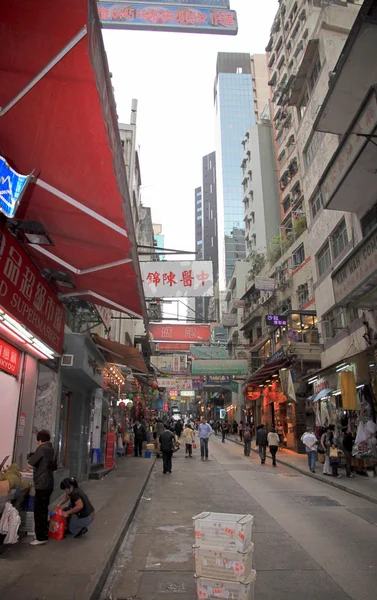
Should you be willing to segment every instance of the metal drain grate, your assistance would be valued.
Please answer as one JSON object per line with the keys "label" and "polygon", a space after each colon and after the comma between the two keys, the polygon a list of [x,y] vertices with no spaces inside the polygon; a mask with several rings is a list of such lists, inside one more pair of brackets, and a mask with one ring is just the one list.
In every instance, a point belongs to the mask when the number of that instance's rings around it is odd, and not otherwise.
{"label": "metal drain grate", "polygon": [[338,507],[343,505],[338,502],[326,496],[298,496],[297,499],[302,501],[306,504],[310,506],[321,507]]}

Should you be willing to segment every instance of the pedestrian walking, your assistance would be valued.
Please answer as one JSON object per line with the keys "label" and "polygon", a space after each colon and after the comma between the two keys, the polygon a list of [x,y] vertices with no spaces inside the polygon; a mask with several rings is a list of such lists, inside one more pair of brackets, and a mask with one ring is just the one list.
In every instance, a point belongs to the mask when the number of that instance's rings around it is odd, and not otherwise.
{"label": "pedestrian walking", "polygon": [[208,422],[204,416],[198,428],[198,433],[200,441],[201,460],[208,459],[208,447],[209,439],[213,432],[212,428]]}
{"label": "pedestrian walking", "polygon": [[339,463],[340,465],[340,460],[337,440],[334,437],[331,442],[331,444],[329,450],[329,461],[331,466],[332,472],[332,477],[336,478],[340,478],[341,477],[338,471]]}
{"label": "pedestrian walking", "polygon": [[284,447],[284,431],[283,424],[279,421],[278,420],[276,431],[279,437],[279,443],[280,447]]}
{"label": "pedestrian walking", "polygon": [[265,464],[266,457],[267,437],[267,432],[264,428],[264,427],[263,423],[262,425],[258,426],[257,430],[256,439],[256,445],[257,445],[259,449],[259,453],[261,460],[261,464]]}
{"label": "pedestrian walking", "polygon": [[63,511],[63,516],[67,518],[67,531],[76,538],[80,538],[88,532],[89,525],[93,522],[95,514],[94,508],[84,491],[80,489],[75,478],[65,478],[60,485],[61,490],[65,492],[66,496],[57,506],[65,506],[68,502],[69,506]]}
{"label": "pedestrian walking", "polygon": [[187,424],[184,429],[182,434],[185,444],[186,456],[185,454],[186,459],[187,457],[192,458],[192,451],[195,440],[195,434],[192,428]]}
{"label": "pedestrian walking", "polygon": [[222,439],[222,443],[225,443],[225,438],[227,434],[229,425],[224,421],[222,421],[221,427]]}
{"label": "pedestrian walking", "polygon": [[50,433],[45,430],[40,430],[37,435],[37,450],[28,458],[28,470],[34,470],[33,477],[35,492],[34,512],[35,530],[35,539],[29,544],[32,546],[37,546],[45,544],[48,540],[48,531],[49,527],[48,516],[48,510],[50,499],[54,486],[53,472],[57,469],[57,465],[54,450],[50,440]]}
{"label": "pedestrian walking", "polygon": [[160,448],[163,458],[163,474],[170,473],[172,472],[172,460],[173,452],[175,445],[175,436],[173,432],[168,429],[164,426],[159,438]]}
{"label": "pedestrian walking", "polygon": [[350,431],[344,434],[342,446],[346,462],[346,471],[347,477],[355,478],[355,476],[352,472],[353,467],[352,466],[352,451],[354,443],[354,436]]}
{"label": "pedestrian walking", "polygon": [[139,420],[136,420],[135,424],[133,428],[134,436],[134,451],[135,457],[142,456],[142,447],[143,443],[146,439],[146,431],[145,427],[141,424]]}
{"label": "pedestrian walking", "polygon": [[236,420],[234,420],[232,426],[232,428],[234,436],[237,436],[238,432],[238,424]]}
{"label": "pedestrian walking", "polygon": [[183,430],[183,425],[182,420],[178,420],[176,423],[175,428],[175,432],[178,438],[180,438]]}
{"label": "pedestrian walking", "polygon": [[276,456],[279,446],[279,437],[275,430],[275,428],[271,428],[270,432],[269,432],[267,437],[267,441],[271,455],[272,455],[272,466],[276,467]]}
{"label": "pedestrian walking", "polygon": [[318,441],[312,429],[313,428],[308,428],[301,438],[301,440],[305,447],[308,457],[308,465],[311,472],[315,473],[315,469],[317,454],[318,445]]}
{"label": "pedestrian walking", "polygon": [[244,450],[244,455],[248,457],[250,457],[252,436],[251,429],[247,424],[243,432]]}
{"label": "pedestrian walking", "polygon": [[326,427],[324,432],[321,438],[321,444],[325,451],[325,461],[323,467],[323,474],[330,476],[332,475],[332,469],[330,464],[329,455],[331,444],[334,437],[334,425],[329,425],[331,426]]}
{"label": "pedestrian walking", "polygon": [[240,440],[242,443],[243,437],[243,431],[244,427],[243,422],[241,419],[239,426],[239,434]]}

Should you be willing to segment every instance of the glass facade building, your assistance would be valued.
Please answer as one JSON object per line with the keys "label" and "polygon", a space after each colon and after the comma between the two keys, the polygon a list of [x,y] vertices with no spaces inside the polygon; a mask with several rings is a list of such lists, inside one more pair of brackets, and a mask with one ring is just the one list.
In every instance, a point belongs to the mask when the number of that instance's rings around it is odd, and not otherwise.
{"label": "glass facade building", "polygon": [[217,179],[218,244],[219,248],[219,273],[220,289],[224,289],[231,275],[235,262],[246,258],[243,195],[241,164],[243,156],[243,149],[242,142],[246,132],[255,122],[253,86],[250,54],[238,53],[218,53],[215,87]]}

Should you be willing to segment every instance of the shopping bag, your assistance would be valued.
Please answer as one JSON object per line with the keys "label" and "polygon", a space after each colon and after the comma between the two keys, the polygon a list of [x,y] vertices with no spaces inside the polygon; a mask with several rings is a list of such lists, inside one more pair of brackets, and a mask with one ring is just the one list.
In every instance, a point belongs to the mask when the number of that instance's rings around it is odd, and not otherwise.
{"label": "shopping bag", "polygon": [[63,511],[58,508],[50,513],[49,530],[49,538],[61,541],[63,540],[65,535],[67,519],[63,515]]}
{"label": "shopping bag", "polygon": [[194,448],[192,449],[196,449],[197,447],[196,443],[193,443],[192,447]]}

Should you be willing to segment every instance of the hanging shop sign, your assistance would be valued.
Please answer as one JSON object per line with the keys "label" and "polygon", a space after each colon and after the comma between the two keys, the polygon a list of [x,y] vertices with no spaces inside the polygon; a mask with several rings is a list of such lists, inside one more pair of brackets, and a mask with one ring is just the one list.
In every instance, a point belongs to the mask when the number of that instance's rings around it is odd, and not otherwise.
{"label": "hanging shop sign", "polygon": [[180,396],[184,398],[194,398],[195,396],[195,391],[189,390],[184,390],[180,391]]}
{"label": "hanging shop sign", "polygon": [[221,318],[221,323],[223,327],[228,328],[236,327],[238,322],[237,315],[236,313],[223,313],[222,317]]}
{"label": "hanging shop sign", "polygon": [[229,359],[227,360],[194,360],[192,363],[192,375],[220,375],[224,374],[229,375],[246,375],[248,371],[248,360],[235,360]]}
{"label": "hanging shop sign", "polygon": [[0,156],[0,212],[9,218],[14,218],[18,207],[24,193],[31,178],[31,175],[22,175],[13,170],[8,164],[4,158]]}
{"label": "hanging shop sign", "polygon": [[[33,334],[58,354],[62,353],[64,333],[65,312],[62,304],[55,295],[22,247],[3,224],[0,228],[0,306],[29,330]],[[7,324],[7,317],[4,317],[4,325],[13,329],[11,324]],[[30,344],[35,345],[32,339]],[[38,349],[37,340],[35,344]]]}
{"label": "hanging shop sign", "polygon": [[248,384],[245,389],[244,391],[244,395],[247,400],[252,401],[257,400],[260,396],[261,394],[259,386],[252,384]]}
{"label": "hanging shop sign", "polygon": [[193,345],[190,349],[192,356],[196,359],[228,359],[229,355],[226,349],[220,346],[197,346]]}
{"label": "hanging shop sign", "polygon": [[190,350],[190,344],[188,343],[162,343],[164,342],[157,344],[157,351],[160,352],[189,352]]}
{"label": "hanging shop sign", "polygon": [[210,339],[210,325],[204,325],[178,324],[177,325],[165,324],[167,325],[159,324],[153,324],[149,326],[149,332],[153,341],[174,341],[181,342],[190,341],[191,343],[196,342],[208,342]]}
{"label": "hanging shop sign", "polygon": [[199,390],[203,388],[205,383],[202,379],[204,379],[203,376],[200,380],[200,378],[195,378],[195,376],[192,380],[193,390]]}
{"label": "hanging shop sign", "polygon": [[95,307],[98,314],[106,330],[110,330],[111,314],[111,309],[96,304]]}
{"label": "hanging shop sign", "polygon": [[168,373],[187,374],[187,355],[156,355],[151,357],[151,362],[159,371]]}
{"label": "hanging shop sign", "polygon": [[163,388],[167,389],[180,391],[183,390],[193,390],[192,379],[178,378],[157,378],[157,381],[159,388]]}
{"label": "hanging shop sign", "polygon": [[123,2],[108,2],[100,0],[98,4],[98,12],[103,28],[131,29],[138,30],[191,33],[200,33],[230,35],[236,35],[238,31],[237,16],[235,11],[224,8],[220,8],[216,5],[204,8],[200,6],[183,7],[181,3],[167,5],[163,3],[157,3]]}
{"label": "hanging shop sign", "polygon": [[18,376],[20,364],[20,352],[16,348],[12,346],[8,343],[1,339],[0,340],[0,369],[16,377]]}
{"label": "hanging shop sign", "polygon": [[287,317],[283,316],[268,314],[270,315],[266,315],[266,325],[269,326],[286,326],[287,324]]}
{"label": "hanging shop sign", "polygon": [[212,376],[207,376],[206,381],[207,379],[207,385],[218,386],[230,386],[231,382],[231,376],[229,375],[210,375]]}
{"label": "hanging shop sign", "polygon": [[239,384],[237,382],[233,381],[231,383],[231,391],[236,394],[238,394],[239,390]]}
{"label": "hanging shop sign", "polygon": [[213,296],[213,270],[212,261],[176,261],[146,262],[140,263],[144,291],[146,298],[191,297],[208,297]]}
{"label": "hanging shop sign", "polygon": [[260,276],[256,276],[254,284],[255,290],[260,291],[271,291],[271,292],[275,290],[275,280],[272,278],[264,277]]}

